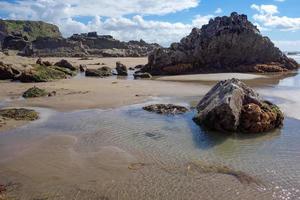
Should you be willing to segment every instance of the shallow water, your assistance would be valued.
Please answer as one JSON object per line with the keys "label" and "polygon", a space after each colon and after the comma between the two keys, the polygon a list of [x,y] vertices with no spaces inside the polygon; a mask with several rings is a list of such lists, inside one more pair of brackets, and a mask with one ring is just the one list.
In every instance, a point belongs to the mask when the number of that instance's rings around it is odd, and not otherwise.
{"label": "shallow water", "polygon": [[[300,121],[286,116],[284,128],[266,134],[258,135],[238,135],[228,136],[203,130],[191,121],[196,111],[192,110],[186,114],[177,116],[163,116],[146,112],[140,109],[146,104],[137,104],[116,109],[103,110],[97,109],[68,112],[59,112],[42,108],[36,108],[41,114],[41,119],[20,128],[0,133],[0,184],[8,184],[7,198],[20,199],[196,199],[300,199]],[[264,90],[276,91],[286,90],[295,91],[299,86],[299,75],[295,74],[265,88],[263,83]],[[147,104],[156,103],[174,103],[192,107],[199,97],[181,98],[152,98]],[[281,105],[289,103],[289,97],[265,96],[270,100]],[[239,172],[250,176],[252,181],[244,183],[234,173]],[[212,169],[227,165],[232,170],[228,173],[218,172]],[[210,170],[204,172],[195,167],[195,163],[201,163],[202,167],[206,165],[210,166]]]}

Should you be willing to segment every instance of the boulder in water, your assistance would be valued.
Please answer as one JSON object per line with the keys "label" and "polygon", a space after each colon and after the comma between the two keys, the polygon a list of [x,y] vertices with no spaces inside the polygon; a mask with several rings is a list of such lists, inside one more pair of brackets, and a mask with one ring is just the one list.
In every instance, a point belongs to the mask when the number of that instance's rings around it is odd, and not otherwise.
{"label": "boulder in water", "polygon": [[252,89],[238,79],[232,79],[230,80],[221,81],[210,90],[199,103],[197,107],[198,113],[194,119],[195,122],[206,127],[206,128],[223,132],[237,132],[235,131],[250,133],[255,133],[266,132],[282,126],[284,117],[283,114],[276,105],[264,100]]}

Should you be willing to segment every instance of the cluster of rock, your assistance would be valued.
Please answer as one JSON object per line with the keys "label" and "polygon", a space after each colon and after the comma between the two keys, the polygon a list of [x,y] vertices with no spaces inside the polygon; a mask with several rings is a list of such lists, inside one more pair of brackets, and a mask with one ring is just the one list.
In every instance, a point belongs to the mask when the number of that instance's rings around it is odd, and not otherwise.
{"label": "cluster of rock", "polygon": [[0,80],[17,80],[23,82],[46,82],[59,79],[65,79],[76,75],[77,73],[77,68],[75,67],[67,61],[66,60],[62,60],[54,64],[48,61],[43,61],[42,59],[38,59],[35,64],[26,66],[21,68],[20,67],[18,68],[14,66],[9,64],[5,64],[2,62],[0,62]]}
{"label": "cluster of rock", "polygon": [[195,122],[209,129],[224,132],[240,132],[253,133],[266,132],[282,126],[284,117],[283,114],[277,106],[268,101],[264,101],[256,92],[238,79],[231,79],[229,80],[221,81],[210,90],[199,103],[197,107],[198,113],[194,119]]}
{"label": "cluster of rock", "polygon": [[[136,41],[123,42],[115,39],[109,35],[99,35],[95,32],[79,34],[75,34],[68,38],[63,38],[60,33],[58,27],[43,22],[11,21],[0,20],[0,36],[1,48],[4,50],[15,50],[19,51],[19,55],[25,56],[46,57],[82,57],[86,56],[119,57],[139,57],[146,56],[155,49],[161,46],[157,44],[149,44],[142,40]],[[52,29],[46,34],[44,29]],[[10,30],[14,27],[13,31]],[[19,25],[20,22],[23,25]]]}
{"label": "cluster of rock", "polygon": [[142,71],[151,73],[153,75],[175,75],[180,74],[203,73],[234,72],[279,72],[297,69],[299,67],[297,62],[289,58],[277,48],[274,45],[268,37],[263,37],[257,28],[248,20],[246,15],[241,15],[233,13],[229,16],[217,17],[209,21],[209,24],[205,25],[200,29],[194,28],[190,34],[182,39],[179,43],[174,43],[168,48],[160,48],[153,51],[148,58],[148,64],[142,68]]}

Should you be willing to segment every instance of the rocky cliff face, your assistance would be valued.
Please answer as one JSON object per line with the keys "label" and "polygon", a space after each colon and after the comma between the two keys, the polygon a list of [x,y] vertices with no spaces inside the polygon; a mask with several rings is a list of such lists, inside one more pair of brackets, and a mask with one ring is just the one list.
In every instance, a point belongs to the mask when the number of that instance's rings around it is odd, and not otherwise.
{"label": "rocky cliff face", "polygon": [[111,56],[112,57],[137,57],[146,56],[155,49],[161,47],[157,44],[149,44],[142,40],[138,41],[134,41],[124,42],[114,39],[111,35],[99,35],[95,32],[89,32],[91,33],[75,34],[69,38],[69,40],[81,42],[84,47],[90,55],[101,55],[105,57]]}
{"label": "rocky cliff face", "polygon": [[22,51],[22,55],[27,56],[33,56],[50,57],[54,56],[59,57],[72,57],[91,56],[114,57],[135,57],[148,56],[150,52],[157,48],[161,47],[157,44],[149,44],[143,41],[135,41],[123,42],[115,39],[109,35],[99,35],[95,32],[90,32],[92,33],[75,34],[69,38],[61,38],[39,37],[35,40],[28,44]]}
{"label": "rocky cliff face", "polygon": [[61,34],[58,27],[55,25],[39,21],[31,21],[11,20],[0,20],[0,35],[2,35],[2,38],[7,35],[12,35],[16,33],[20,34],[27,37],[29,41],[33,41],[34,40],[38,37],[47,37],[56,38],[61,37]]}
{"label": "rocky cliff face", "polygon": [[249,22],[246,15],[240,15],[234,12],[230,16],[218,17],[209,21],[209,24],[205,25],[200,29],[194,28],[190,34],[179,42],[171,44],[170,48],[160,48],[154,51],[148,58],[149,62],[141,71],[148,72],[154,75],[174,75],[179,74],[202,73],[229,72],[277,72],[297,69],[298,65],[295,61],[287,57],[277,48],[273,44],[268,37],[263,37],[260,33],[256,26]]}

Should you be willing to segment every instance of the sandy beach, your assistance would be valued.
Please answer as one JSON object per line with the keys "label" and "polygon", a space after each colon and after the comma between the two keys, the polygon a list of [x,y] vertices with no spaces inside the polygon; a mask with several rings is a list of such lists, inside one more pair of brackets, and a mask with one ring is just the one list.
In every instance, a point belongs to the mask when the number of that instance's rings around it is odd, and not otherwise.
{"label": "sandy beach", "polygon": [[[234,138],[211,140],[205,137],[199,141],[194,137],[200,133],[195,124],[190,124],[187,119],[191,120],[192,112],[183,118],[162,118],[139,111],[141,107],[150,102],[178,103],[191,107],[195,106],[198,102],[216,82],[223,79],[238,78],[257,89],[262,95],[276,102],[285,113],[287,118],[300,119],[299,112],[295,112],[300,105],[297,99],[299,95],[294,89],[286,90],[278,87],[282,81],[293,77],[296,74],[271,74],[267,75],[228,73],[222,74],[189,75],[164,77],[155,77],[151,80],[135,80],[131,77],[88,78],[81,74],[73,78],[43,83],[25,83],[0,81],[0,106],[34,108],[41,113],[41,118],[35,122],[29,122],[0,119],[0,132],[3,138],[0,149],[0,177],[11,192],[6,193],[6,197],[17,196],[25,199],[40,198],[54,199],[59,196],[69,199],[119,199],[120,195],[124,199],[160,199],[183,198],[190,194],[192,199],[196,199],[198,195],[210,194],[209,200],[231,197],[231,199],[252,199],[254,195],[261,199],[271,199],[274,194],[279,196],[284,188],[275,188],[263,174],[257,171],[262,165],[253,166],[248,164],[251,160],[236,160],[241,154],[248,158],[252,156],[251,152],[261,144],[278,138],[280,133],[276,131],[267,135],[249,140]],[[147,58],[95,58],[91,60],[82,60],[75,58],[65,58],[75,65],[93,63],[103,63],[114,69],[116,61],[120,61],[130,67],[145,63]],[[55,96],[26,99],[22,97],[23,92],[33,86],[56,92]],[[33,64],[37,59],[9,56],[4,59],[4,63],[27,64]],[[289,119],[288,126],[283,132],[287,132],[294,121]],[[209,173],[199,172],[199,168],[207,167]],[[222,172],[223,166],[229,166],[230,172]],[[61,58],[43,58],[52,62],[57,61]],[[246,147],[251,149],[244,152],[235,151]],[[294,195],[299,194],[292,188],[288,190]],[[270,164],[268,158],[262,158],[266,160],[265,166]],[[88,65],[87,67],[96,68],[100,65]],[[284,166],[278,165],[278,170],[283,170]],[[176,191],[165,195],[165,191]],[[218,185],[218,190],[213,189]]]}

